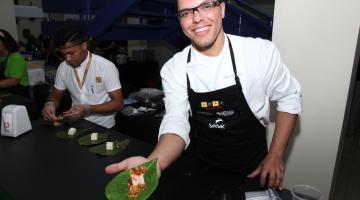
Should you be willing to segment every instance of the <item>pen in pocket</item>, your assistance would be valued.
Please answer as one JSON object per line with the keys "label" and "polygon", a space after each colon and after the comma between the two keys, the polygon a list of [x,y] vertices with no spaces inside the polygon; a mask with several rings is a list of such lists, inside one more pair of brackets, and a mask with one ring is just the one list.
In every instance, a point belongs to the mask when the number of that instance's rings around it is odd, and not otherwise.
{"label": "pen in pocket", "polygon": [[91,84],[91,89],[93,95],[94,93],[93,84],[92,86]]}

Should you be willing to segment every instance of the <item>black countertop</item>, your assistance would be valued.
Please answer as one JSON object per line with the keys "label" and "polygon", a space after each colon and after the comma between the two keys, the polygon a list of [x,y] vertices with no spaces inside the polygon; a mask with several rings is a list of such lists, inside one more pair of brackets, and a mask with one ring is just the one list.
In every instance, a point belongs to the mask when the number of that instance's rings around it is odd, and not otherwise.
{"label": "black countertop", "polygon": [[[103,157],[91,154],[88,150],[88,147],[80,146],[76,140],[62,140],[56,137],[56,132],[62,129],[68,129],[70,126],[57,128],[49,125],[42,121],[32,121],[32,130],[16,138],[0,136],[0,186],[17,200],[40,199],[105,199],[104,190],[106,185],[114,175],[105,174],[104,169],[106,165],[117,162],[130,156],[137,155],[146,155],[152,150],[152,146],[138,140],[131,139],[130,144],[124,151],[116,156],[110,157]],[[86,127],[94,127],[88,132],[105,130],[106,129],[84,120],[84,121],[72,125],[77,128]],[[110,131],[113,137],[126,138],[119,133]]]}
{"label": "black countertop", "polygon": [[[62,140],[56,137],[55,133],[60,130],[66,130],[71,126],[53,127],[41,121],[32,121],[32,130],[16,138],[0,136],[0,188],[6,191],[16,200],[40,199],[65,199],[69,200],[76,199],[106,199],[104,193],[106,185],[115,175],[108,175],[103,171],[106,165],[120,161],[130,156],[141,155],[146,156],[152,151],[153,145],[110,130],[110,139],[130,139],[130,143],[124,151],[114,157],[103,157],[91,154],[86,147],[79,145],[76,140]],[[221,172],[214,173],[190,157],[182,156],[165,171],[159,181],[158,188],[150,198],[155,200],[182,199],[211,199],[222,200],[225,194],[227,200],[236,199],[244,199],[244,191],[259,190],[249,181],[240,180],[235,176]],[[77,128],[93,127],[88,133],[93,132],[109,131],[104,128],[84,120],[72,125]],[[282,199],[292,199],[287,190],[281,193]]]}

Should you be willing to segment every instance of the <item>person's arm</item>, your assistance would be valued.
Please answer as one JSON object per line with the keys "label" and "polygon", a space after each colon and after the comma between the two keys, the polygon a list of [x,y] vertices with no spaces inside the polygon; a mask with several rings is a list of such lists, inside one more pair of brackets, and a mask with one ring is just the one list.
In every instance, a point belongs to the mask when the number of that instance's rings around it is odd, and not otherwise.
{"label": "person's arm", "polygon": [[183,139],[177,135],[170,133],[166,133],[161,136],[155,148],[151,154],[147,158],[138,156],[128,158],[118,163],[109,165],[105,169],[106,173],[110,174],[119,172],[139,165],[143,163],[155,159],[159,160],[157,164],[158,173],[159,177],[162,171],[166,169],[169,165],[179,157],[183,151],[185,147],[185,143]]}
{"label": "person's arm", "polygon": [[0,88],[7,88],[15,86],[19,84],[20,80],[17,78],[9,78],[1,80],[0,81]]}
{"label": "person's arm", "polygon": [[262,58],[259,62],[259,66],[264,67],[259,69],[262,77],[262,84],[266,96],[268,96],[271,101],[277,102],[277,114],[274,134],[272,140],[268,153],[265,158],[260,164],[249,176],[249,177],[253,178],[260,175],[260,184],[264,186],[267,185],[269,187],[282,189],[285,171],[284,158],[284,153],[286,150],[287,145],[293,131],[298,116],[301,112],[302,108],[301,101],[301,87],[297,80],[292,76],[284,63],[283,63],[279,52],[271,42],[267,41],[262,43],[261,47],[258,51],[260,52],[259,56]]}
{"label": "person's arm", "polygon": [[258,166],[256,170],[251,173],[248,177],[253,178],[260,175],[260,186],[266,186],[266,180],[268,177],[268,184],[267,182],[268,187],[273,188],[277,188],[282,189],[283,185],[282,184],[284,176],[285,171],[284,162],[284,155],[288,142],[293,131],[297,120],[297,115],[284,112],[277,112],[277,116],[276,120],[275,129],[271,144],[267,155],[260,165]]}
{"label": "person's arm", "polygon": [[159,167],[162,172],[165,169],[173,162],[179,157],[184,150],[186,145],[185,142],[179,135],[170,133],[166,133],[166,134],[161,135],[160,139],[152,153],[148,156],[148,159],[152,160],[153,159],[158,159]]}
{"label": "person's arm", "polygon": [[94,105],[90,105],[90,112],[93,113],[108,113],[120,111],[123,107],[123,99],[121,89],[119,89],[108,93],[111,99],[111,100],[102,104]]}
{"label": "person's arm", "polygon": [[[181,155],[187,145],[190,141],[189,136],[190,127],[188,119],[189,111],[190,107],[188,101],[186,79],[186,72],[183,66],[184,63],[175,62],[175,57],[166,63],[162,68],[161,73],[163,87],[165,96],[164,101],[166,111],[159,129],[159,140],[155,148],[151,154],[149,154],[147,158],[139,156],[126,159],[121,162],[107,166],[104,170],[108,173],[115,173],[132,167],[153,159],[158,159],[158,169],[159,173],[164,170]],[[186,62],[186,59],[180,59],[184,62]]]}
{"label": "person's arm", "polygon": [[63,96],[64,92],[63,90],[56,89],[54,86],[52,92],[49,96],[48,95],[47,102],[54,102],[56,109],[60,104],[60,102]]}
{"label": "person's arm", "polygon": [[43,118],[46,120],[56,121],[57,119],[55,115],[56,111],[56,109],[60,104],[60,102],[63,96],[64,91],[62,90],[57,89],[54,87],[52,91],[52,92],[47,99],[47,102],[45,103],[43,108],[42,111]]}

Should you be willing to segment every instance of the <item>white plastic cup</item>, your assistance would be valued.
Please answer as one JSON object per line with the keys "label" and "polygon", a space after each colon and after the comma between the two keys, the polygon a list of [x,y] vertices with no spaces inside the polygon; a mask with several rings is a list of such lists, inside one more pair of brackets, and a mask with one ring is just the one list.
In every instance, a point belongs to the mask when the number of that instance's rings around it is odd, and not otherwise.
{"label": "white plastic cup", "polygon": [[323,199],[323,195],[319,190],[314,187],[305,185],[296,185],[291,188],[292,200],[321,200]]}

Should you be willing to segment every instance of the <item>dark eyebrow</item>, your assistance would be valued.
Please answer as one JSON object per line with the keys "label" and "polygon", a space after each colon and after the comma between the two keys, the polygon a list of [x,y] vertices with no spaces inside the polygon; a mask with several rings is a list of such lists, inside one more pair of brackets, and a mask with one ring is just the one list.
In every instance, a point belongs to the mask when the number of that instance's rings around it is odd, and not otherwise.
{"label": "dark eyebrow", "polygon": [[178,11],[179,12],[186,11],[187,10],[191,10],[205,3],[209,3],[213,1],[205,1],[201,3],[196,6],[195,6],[191,8],[185,8]]}
{"label": "dark eyebrow", "polygon": [[72,54],[76,51],[74,50],[64,53],[61,53],[61,50],[60,53],[60,54],[64,56],[70,54]]}

